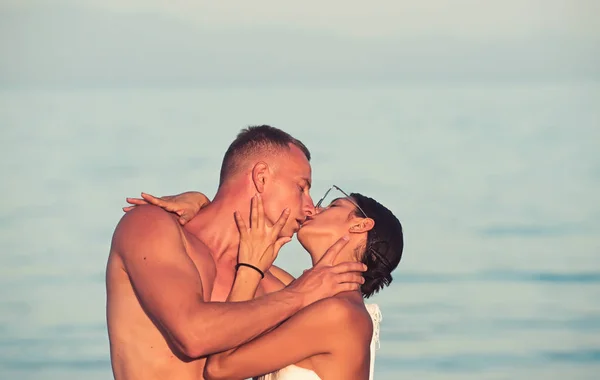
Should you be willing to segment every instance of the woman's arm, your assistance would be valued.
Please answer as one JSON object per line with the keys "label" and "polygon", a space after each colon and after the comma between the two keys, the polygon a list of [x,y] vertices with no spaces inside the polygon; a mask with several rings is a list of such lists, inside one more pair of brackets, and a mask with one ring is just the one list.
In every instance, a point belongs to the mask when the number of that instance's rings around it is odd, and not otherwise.
{"label": "woman's arm", "polygon": [[179,216],[179,222],[182,226],[189,221],[204,207],[211,203],[209,199],[201,192],[190,191],[176,195],[164,196],[159,198],[146,193],[141,192],[141,198],[126,198],[126,201],[131,205],[123,208],[123,211],[128,212],[140,205],[151,204],[160,207],[165,210],[170,212],[175,213]]}
{"label": "woman's arm", "polygon": [[290,274],[286,271],[274,265],[272,265],[270,269],[270,271],[273,275],[275,277],[279,280],[286,286],[290,284],[295,278]]}

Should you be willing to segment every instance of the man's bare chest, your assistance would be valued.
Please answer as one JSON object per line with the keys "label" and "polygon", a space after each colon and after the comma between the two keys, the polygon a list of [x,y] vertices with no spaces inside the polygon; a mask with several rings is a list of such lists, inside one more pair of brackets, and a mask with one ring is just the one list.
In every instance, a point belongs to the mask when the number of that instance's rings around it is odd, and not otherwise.
{"label": "man's bare chest", "polygon": [[[198,241],[192,242],[188,241],[187,247],[189,257],[193,262],[198,272],[201,279],[204,300],[214,302],[225,302],[233,286],[235,278],[235,261],[216,263],[207,246]],[[271,280],[270,276],[266,276],[259,285],[256,292],[257,297],[265,294],[271,292],[269,284]]]}

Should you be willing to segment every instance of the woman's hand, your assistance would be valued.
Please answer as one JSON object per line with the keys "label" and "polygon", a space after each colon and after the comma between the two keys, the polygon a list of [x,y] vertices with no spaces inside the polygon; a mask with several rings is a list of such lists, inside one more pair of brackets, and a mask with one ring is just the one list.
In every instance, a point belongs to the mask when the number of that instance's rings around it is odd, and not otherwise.
{"label": "woman's hand", "polygon": [[175,195],[165,196],[158,198],[146,193],[141,193],[141,198],[126,198],[127,202],[132,205],[123,208],[123,212],[127,212],[139,205],[151,204],[162,208],[167,211],[175,213],[179,216],[179,223],[183,225],[190,221],[202,208],[210,204],[210,201],[203,193],[190,191]]}
{"label": "woman's hand", "polygon": [[277,221],[273,226],[268,226],[265,220],[264,209],[261,196],[257,193],[251,201],[250,228],[247,227],[239,212],[235,212],[235,219],[240,235],[240,241],[238,255],[238,263],[243,263],[250,264],[260,269],[264,273],[269,269],[276,258],[281,247],[292,239],[289,237],[279,237],[279,234],[284,226],[290,214],[289,208],[285,209]]}

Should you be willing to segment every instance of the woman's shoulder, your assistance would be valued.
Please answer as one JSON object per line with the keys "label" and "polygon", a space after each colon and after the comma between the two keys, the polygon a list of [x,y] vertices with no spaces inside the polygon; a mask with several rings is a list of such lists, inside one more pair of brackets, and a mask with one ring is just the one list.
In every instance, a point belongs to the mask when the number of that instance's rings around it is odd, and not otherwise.
{"label": "woman's shoulder", "polygon": [[306,311],[310,313],[311,318],[318,318],[333,332],[337,331],[347,336],[352,336],[361,340],[370,341],[373,331],[373,323],[370,315],[366,308],[362,299],[358,301],[349,297],[339,296],[334,296],[317,302],[308,307]]}

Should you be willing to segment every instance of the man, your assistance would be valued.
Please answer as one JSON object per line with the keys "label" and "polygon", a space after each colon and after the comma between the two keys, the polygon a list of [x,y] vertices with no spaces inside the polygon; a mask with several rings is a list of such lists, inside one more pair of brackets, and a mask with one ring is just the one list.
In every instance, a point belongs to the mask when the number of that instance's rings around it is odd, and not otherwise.
{"label": "man", "polygon": [[[302,143],[283,131],[267,126],[244,129],[229,147],[223,159],[219,188],[214,200],[182,227],[176,216],[155,206],[144,205],[127,212],[115,230],[107,266],[107,317],[113,372],[116,379],[202,379],[205,356],[241,345],[281,322],[302,308],[320,299],[358,287],[363,278],[355,272],[351,283],[344,283],[343,273],[364,271],[362,264],[348,263],[335,267],[324,264],[309,270],[283,290],[268,294],[261,288],[256,295],[265,295],[248,302],[225,302],[235,277],[239,237],[233,216],[236,210],[247,220],[250,212],[249,201],[258,192],[264,203],[265,215],[269,223],[274,224],[284,208],[289,208],[289,214],[279,236],[292,236],[306,217],[315,211],[309,192],[311,182],[310,153]],[[264,286],[275,278],[267,273]],[[252,267],[242,266],[239,271],[253,271]]]}

